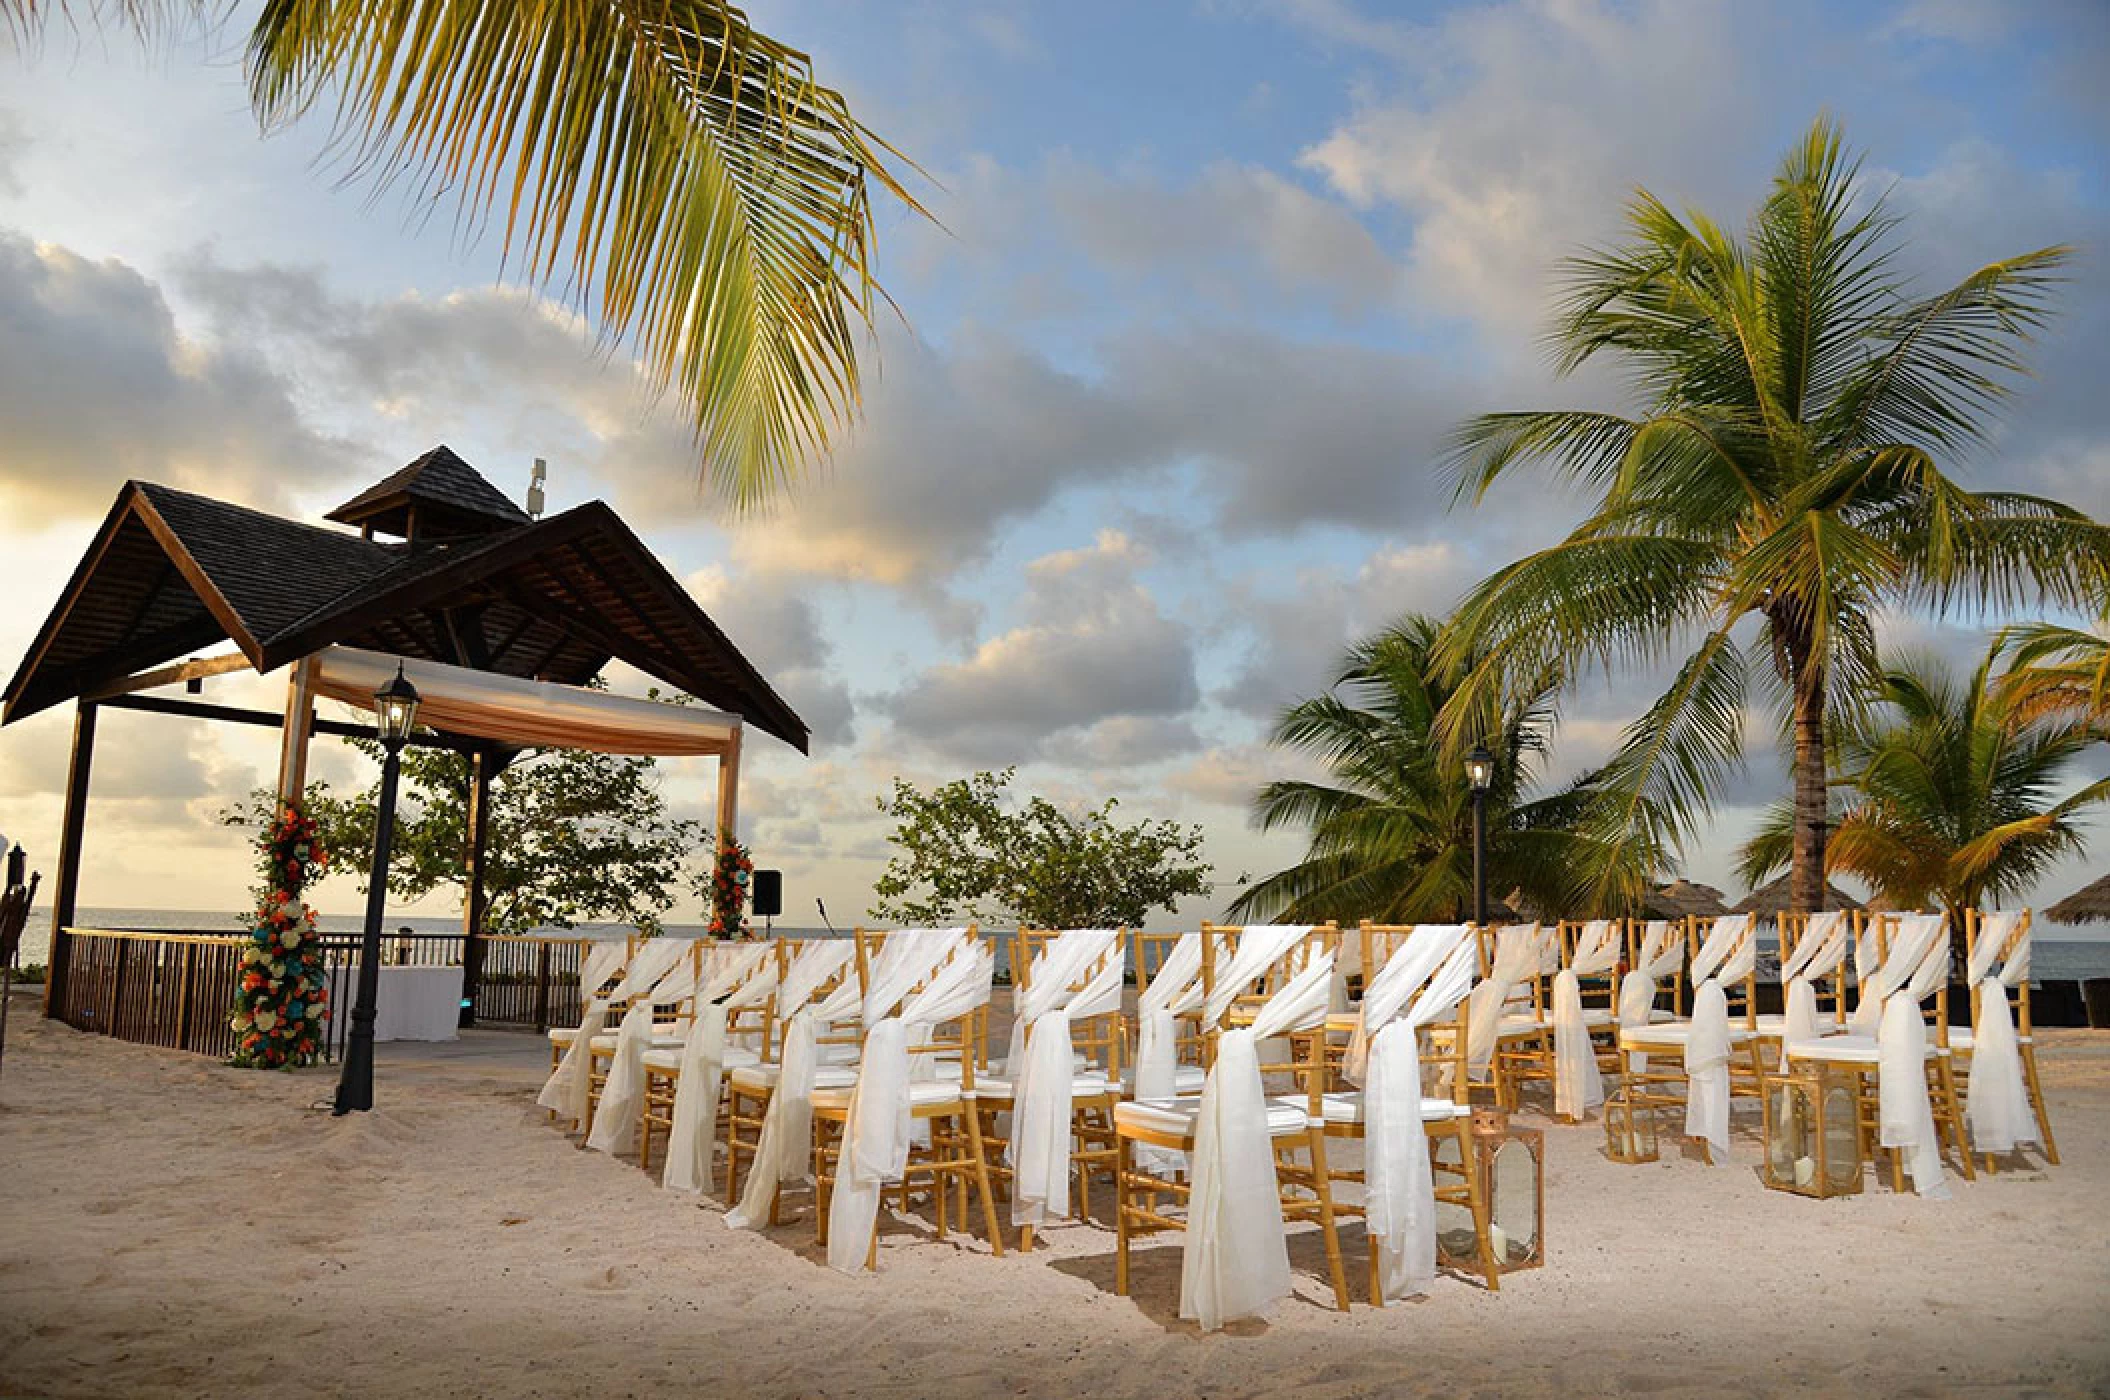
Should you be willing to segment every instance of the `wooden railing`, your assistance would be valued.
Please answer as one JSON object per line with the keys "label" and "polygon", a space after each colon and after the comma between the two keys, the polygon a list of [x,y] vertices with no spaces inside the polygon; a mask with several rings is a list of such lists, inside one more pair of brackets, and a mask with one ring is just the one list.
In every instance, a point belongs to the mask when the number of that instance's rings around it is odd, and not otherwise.
{"label": "wooden railing", "polygon": [[70,971],[61,991],[62,1002],[50,1008],[51,1015],[76,1028],[135,1042],[219,1056],[231,1054],[235,1042],[229,1016],[246,937],[194,932],[142,932],[73,928]]}
{"label": "wooden railing", "polygon": [[[71,928],[71,970],[48,1014],[78,1029],[134,1042],[224,1057],[235,1049],[230,1020],[246,936],[203,931],[144,931]],[[588,939],[559,935],[487,935],[483,940],[482,976],[473,994],[476,1025],[544,1029],[578,1023],[581,1007],[577,976]],[[355,992],[360,939],[356,934],[322,934],[330,1010],[323,1039],[326,1059],[341,1054]],[[460,966],[463,961],[463,934],[385,934],[380,944],[385,965]]]}

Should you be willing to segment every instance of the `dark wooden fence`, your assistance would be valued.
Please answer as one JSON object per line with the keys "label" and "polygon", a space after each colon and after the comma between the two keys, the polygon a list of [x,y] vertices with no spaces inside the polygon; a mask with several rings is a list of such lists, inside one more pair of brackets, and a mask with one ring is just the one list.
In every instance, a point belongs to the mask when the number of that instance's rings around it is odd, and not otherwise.
{"label": "dark wooden fence", "polygon": [[[70,973],[50,1014],[75,1028],[134,1042],[224,1057],[233,1052],[235,1036],[229,1024],[246,936],[203,931],[140,931],[73,928]],[[475,1023],[481,1025],[545,1031],[549,1026],[577,1024],[581,1009],[577,975],[588,940],[567,936],[497,935],[485,937],[482,976],[474,994]],[[360,940],[358,934],[322,934],[330,1009],[324,1042],[325,1057],[336,1058],[343,1048],[355,993]],[[465,939],[461,934],[388,934],[381,940],[384,965],[461,966]]]}

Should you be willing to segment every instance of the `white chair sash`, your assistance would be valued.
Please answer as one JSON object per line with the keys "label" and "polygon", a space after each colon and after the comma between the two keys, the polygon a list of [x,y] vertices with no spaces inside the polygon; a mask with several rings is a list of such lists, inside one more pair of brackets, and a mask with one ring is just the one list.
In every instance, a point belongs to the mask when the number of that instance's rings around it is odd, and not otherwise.
{"label": "white chair sash", "polygon": [[776,989],[777,961],[773,943],[735,944],[736,952],[719,960],[719,967],[696,995],[696,1014],[685,1042],[673,1109],[662,1181],[663,1188],[699,1194],[708,1184],[716,1143],[717,1110],[722,1091],[727,1027],[731,1012],[760,1004]]}
{"label": "white chair sash", "polygon": [[1948,953],[1944,919],[1940,914],[1903,917],[1890,951],[1876,977],[1882,990],[1878,1024],[1879,1143],[1884,1147],[1902,1149],[1918,1196],[1945,1200],[1950,1194],[1945,1182],[1927,1082],[1926,1065],[1926,1026],[1918,1004],[1946,977]]}
{"label": "white chair sash", "polygon": [[[1974,1144],[1981,1152],[2006,1153],[2023,1143],[2037,1142],[2039,1133],[2029,1105],[2020,1045],[2007,993],[2027,979],[2033,934],[2025,929],[2003,961],[2003,951],[2022,915],[1996,912],[1984,915],[1969,963],[1968,980],[1976,995],[1966,1109]],[[1993,970],[1996,963],[2002,964],[1998,976]]]}
{"label": "white chair sash", "polygon": [[1176,1015],[1200,1005],[1201,994],[1202,936],[1198,933],[1183,933],[1138,997],[1138,1049],[1135,1072],[1134,1096],[1139,1099],[1165,1099],[1175,1096],[1177,1046]]}
{"label": "white chair sash", "polygon": [[[771,1096],[739,1203],[725,1218],[731,1228],[758,1228],[767,1222],[778,1191],[783,1184],[805,1179],[810,1172],[812,1149],[812,1097],[818,1066],[817,1029],[854,1017],[862,1004],[858,978],[846,974],[820,1002],[799,1007],[784,1024],[778,1081]],[[813,977],[805,989],[809,1000],[826,978],[826,974]],[[780,1012],[791,1005],[788,997],[779,999]],[[805,959],[804,952],[792,970],[795,974]]]}
{"label": "white chair sash", "polygon": [[588,951],[582,957],[578,983],[582,996],[590,998],[623,967],[629,952],[627,939],[600,939],[593,941]]}
{"label": "white chair sash", "polygon": [[1826,911],[1811,915],[1793,952],[1783,962],[1781,972],[1784,994],[1784,1017],[1779,1068],[1786,1072],[1789,1045],[1815,1039],[1822,1034],[1817,1011],[1815,980],[1832,974],[1844,961],[1847,943],[1848,921],[1844,911]]}
{"label": "white chair sash", "polygon": [[[853,1273],[862,1269],[873,1235],[883,1185],[903,1179],[910,1144],[911,1104],[909,1053],[911,1027],[928,1028],[960,1018],[988,1002],[993,988],[994,952],[961,929],[954,932],[944,963],[932,971],[922,987],[906,995],[898,1015],[886,1015],[868,1028],[858,1081],[850,1096],[830,1206],[828,1260],[831,1267]],[[865,1015],[872,1014],[873,1000],[866,998]]]}
{"label": "white chair sash", "polygon": [[1421,1028],[1452,1014],[1467,992],[1477,967],[1477,951],[1462,925],[1442,962],[1402,1017],[1382,1024],[1373,1039],[1364,1092],[1366,1229],[1378,1240],[1379,1288],[1384,1299],[1397,1299],[1427,1292],[1434,1282],[1437,1261],[1434,1190],[1422,1108],[1424,1094],[1417,1037]]}
{"label": "white chair sash", "polygon": [[1683,1053],[1687,1087],[1685,1134],[1705,1141],[1717,1166],[1727,1160],[1730,1111],[1730,1070],[1731,1043],[1725,983],[1747,979],[1755,967],[1756,940],[1749,915],[1735,915],[1718,918],[1693,961],[1693,976],[1699,980]]}
{"label": "white chair sash", "polygon": [[581,1021],[557,1066],[538,1095],[537,1104],[569,1123],[572,1131],[586,1121],[590,1108],[590,1045],[593,1038],[603,1032],[610,1005],[608,998],[593,997],[583,1007]]}
{"label": "white chair sash", "polygon": [[1252,1025],[1220,1034],[1216,1059],[1205,1084],[1196,1121],[1192,1183],[1183,1252],[1180,1315],[1207,1330],[1262,1313],[1292,1290],[1274,1158],[1269,1139],[1267,1104],[1257,1056],[1257,1042],[1324,1023],[1335,959],[1327,952],[1312,959],[1262,1005]]}
{"label": "white chair sash", "polygon": [[1026,987],[1018,998],[1004,1062],[1007,1072],[1016,1074],[1023,1058],[1028,1027],[1042,1015],[1069,1000],[1073,983],[1120,936],[1116,930],[1066,930],[1048,940],[1034,957]]}
{"label": "white chair sash", "polygon": [[1346,1052],[1343,1070],[1346,1079],[1363,1084],[1372,1035],[1395,1018],[1470,932],[1470,924],[1417,925],[1385,963],[1369,975],[1355,1028]]}
{"label": "white chair sash", "polygon": [[1204,1019],[1209,1026],[1217,1026],[1238,997],[1246,993],[1250,986],[1276,964],[1311,931],[1309,926],[1254,925],[1241,929],[1228,965],[1217,970],[1204,1006]]}
{"label": "white chair sash", "polygon": [[1468,1070],[1475,1078],[1484,1074],[1493,1056],[1504,1006],[1512,990],[1537,967],[1542,953],[1537,925],[1508,924],[1497,931],[1494,955],[1488,976],[1472,989],[1468,1017]]}
{"label": "white chair sash", "polygon": [[[658,939],[668,945],[661,977],[639,993],[619,1024],[615,1049],[587,1140],[587,1146],[612,1155],[620,1155],[635,1146],[643,1087],[643,1057],[652,1042],[656,1005],[686,998],[695,986],[694,939]],[[642,955],[633,962],[633,977]]]}
{"label": "white chair sash", "polygon": [[1615,920],[1599,920],[1584,924],[1569,964],[1554,975],[1552,1008],[1555,1058],[1554,1092],[1556,1113],[1578,1119],[1603,1102],[1602,1079],[1582,1007],[1580,978],[1614,970],[1619,956],[1619,926]]}
{"label": "white chair sash", "polygon": [[1677,926],[1668,920],[1652,920],[1645,925],[1642,946],[1637,962],[1620,982],[1617,1017],[1622,1026],[1646,1025],[1650,1019],[1660,979],[1675,972],[1683,952]]}
{"label": "white chair sash", "polygon": [[[1726,984],[1745,977],[1755,963],[1755,941],[1749,937],[1751,915],[1727,915],[1716,919],[1692,960],[1689,976],[1695,987],[1711,976]],[[1725,965],[1746,952],[1749,956],[1741,973]]]}
{"label": "white chair sash", "polygon": [[[1006,1151],[1012,1170],[1012,1224],[1037,1226],[1068,1215],[1075,1080],[1071,1024],[1076,1019],[1105,1014],[1119,1006],[1124,968],[1115,930],[1064,932],[1056,942],[1075,939],[1075,946],[1058,957],[1052,944],[1037,962],[1026,1002],[1031,1010],[1024,1046],[1009,1062],[1013,1094],[1012,1127]],[[1087,984],[1072,993],[1069,986],[1097,960],[1104,960]],[[1058,990],[1042,992],[1048,982]]]}

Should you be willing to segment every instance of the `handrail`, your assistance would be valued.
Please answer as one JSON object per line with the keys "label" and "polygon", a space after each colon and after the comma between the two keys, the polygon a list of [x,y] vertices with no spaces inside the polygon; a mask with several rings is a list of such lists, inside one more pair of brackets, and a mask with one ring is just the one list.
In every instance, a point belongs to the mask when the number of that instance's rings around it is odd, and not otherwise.
{"label": "handrail", "polygon": [[249,942],[248,936],[243,934],[222,935],[179,931],[115,930],[68,926],[62,931],[73,937],[108,938],[140,941],[180,943],[218,946],[239,945]]}

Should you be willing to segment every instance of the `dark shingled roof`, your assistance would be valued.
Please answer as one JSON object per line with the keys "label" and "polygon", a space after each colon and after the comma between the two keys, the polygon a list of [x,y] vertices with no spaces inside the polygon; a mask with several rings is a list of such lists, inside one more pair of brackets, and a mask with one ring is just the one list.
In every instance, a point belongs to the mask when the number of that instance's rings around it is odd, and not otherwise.
{"label": "dark shingled roof", "polygon": [[399,536],[406,536],[412,510],[418,511],[420,520],[450,534],[476,533],[528,524],[532,518],[443,443],[422,455],[391,476],[326,514],[326,519]]}
{"label": "dark shingled roof", "polygon": [[[107,686],[138,672],[231,639],[258,671],[269,671],[332,645],[347,645],[512,675],[581,685],[619,658],[653,678],[734,714],[805,752],[808,728],[631,530],[603,503],[591,502],[553,517],[470,536],[389,545],[149,483],[128,483],[5,692],[5,723]],[[448,452],[450,476],[474,471]]]}

